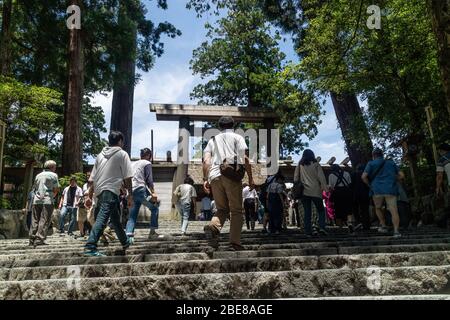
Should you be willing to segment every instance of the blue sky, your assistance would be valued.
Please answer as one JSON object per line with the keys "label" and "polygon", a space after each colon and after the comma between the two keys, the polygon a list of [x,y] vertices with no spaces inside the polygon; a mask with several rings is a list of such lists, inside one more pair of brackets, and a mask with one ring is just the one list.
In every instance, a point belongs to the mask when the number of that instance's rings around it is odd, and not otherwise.
{"label": "blue sky", "polygon": [[[164,158],[167,151],[171,151],[174,156],[178,137],[178,122],[156,121],[156,116],[149,111],[149,103],[177,103],[196,104],[196,100],[190,100],[189,94],[196,84],[201,82],[200,77],[192,75],[189,65],[193,50],[206,40],[204,26],[205,22],[214,22],[214,17],[197,18],[195,11],[185,9],[185,0],[169,1],[169,10],[162,10],[156,7],[153,1],[145,1],[149,10],[148,17],[156,23],[164,21],[169,21],[182,31],[182,35],[174,39],[164,38],[165,52],[163,56],[157,59],[154,67],[148,74],[138,70],[141,75],[141,80],[135,88],[134,99],[133,133],[132,142],[132,157],[137,157],[141,148],[150,146],[150,130],[154,129],[154,146],[157,158]],[[310,147],[317,155],[322,157],[322,161],[327,161],[331,156],[335,156],[338,162],[342,161],[346,156],[344,145],[331,102],[328,98],[324,108],[326,115],[322,117],[322,124],[318,127],[319,133],[313,140],[309,141]],[[106,116],[106,124],[109,131],[112,96],[109,92],[106,96],[98,94],[95,99],[96,104],[102,106]],[[286,41],[280,43],[280,47],[286,55],[288,60],[298,61],[288,35]]]}

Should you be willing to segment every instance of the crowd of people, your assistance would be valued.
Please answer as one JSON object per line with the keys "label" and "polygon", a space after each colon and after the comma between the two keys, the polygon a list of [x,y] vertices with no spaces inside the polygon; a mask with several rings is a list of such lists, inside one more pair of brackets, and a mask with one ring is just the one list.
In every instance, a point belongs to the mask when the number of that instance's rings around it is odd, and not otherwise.
{"label": "crowd of people", "polygon": [[[408,225],[409,205],[403,182],[405,177],[393,161],[384,157],[383,150],[373,149],[373,160],[365,164],[355,165],[353,172],[333,164],[327,177],[312,150],[305,150],[295,170],[292,187],[286,188],[286,177],[280,172],[267,178],[264,184],[255,187],[252,174],[252,166],[248,157],[248,148],[244,138],[234,132],[234,120],[230,117],[222,117],[218,122],[221,133],[210,139],[204,151],[203,168],[203,190],[206,195],[201,200],[201,220],[208,222],[203,229],[212,247],[217,248],[220,232],[228,219],[230,224],[229,246],[231,250],[244,250],[241,241],[241,234],[245,219],[247,230],[254,230],[257,223],[262,225],[262,232],[277,235],[287,228],[288,222],[298,227],[302,225],[307,237],[327,235],[329,224],[344,228],[353,234],[360,230],[369,230],[372,226],[370,207],[375,208],[378,232],[387,234],[392,223],[393,238],[401,238],[400,229]],[[135,227],[140,208],[144,204],[151,212],[149,238],[162,236],[157,233],[160,201],[154,187],[151,150],[147,148],[141,149],[140,160],[132,163],[128,154],[122,149],[124,140],[121,132],[113,131],[109,135],[109,146],[104,148],[98,156],[85,184],[79,188],[75,177],[70,179],[70,185],[63,189],[59,205],[59,233],[65,234],[66,217],[70,217],[67,233],[73,236],[77,223],[80,237],[87,237],[84,253],[88,256],[104,256],[96,249],[99,240],[106,241],[113,229],[124,250],[135,243]],[[37,175],[27,203],[30,245],[44,245],[60,186],[56,172],[56,163],[50,160],[45,163],[43,172]],[[188,175],[182,184],[175,189],[173,197],[181,217],[181,234],[186,235],[192,212],[197,212],[197,191],[192,178]],[[437,167],[436,194],[441,197],[444,193],[444,173],[450,181],[450,145],[442,144],[439,148],[441,158]],[[241,183],[246,173],[249,183]],[[317,219],[313,219],[313,205],[317,214]]]}

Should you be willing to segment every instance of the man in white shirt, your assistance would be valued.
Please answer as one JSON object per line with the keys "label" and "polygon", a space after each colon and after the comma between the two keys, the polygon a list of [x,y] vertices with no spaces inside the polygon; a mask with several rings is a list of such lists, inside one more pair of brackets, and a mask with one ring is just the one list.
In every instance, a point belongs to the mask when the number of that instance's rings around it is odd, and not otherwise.
{"label": "man in white shirt", "polygon": [[79,201],[83,194],[81,188],[77,184],[76,177],[70,177],[70,185],[66,187],[63,191],[59,206],[60,212],[60,234],[64,234],[64,229],[66,216],[69,215],[70,219],[70,223],[68,229],[68,235],[73,235],[77,219],[77,215],[78,205]]}
{"label": "man in white shirt", "polygon": [[30,240],[29,244],[34,246],[39,245],[47,245],[44,241],[46,238],[54,207],[54,199],[58,193],[59,187],[58,175],[56,173],[56,162],[52,160],[47,160],[44,165],[44,171],[37,175],[32,189],[34,192],[31,227],[29,233]]}
{"label": "man in white shirt", "polygon": [[222,174],[219,166],[226,160],[231,166],[241,165],[245,162],[245,170],[248,176],[250,187],[254,188],[253,180],[250,162],[246,154],[248,147],[243,137],[233,132],[234,122],[231,117],[221,117],[219,120],[219,128],[222,132],[209,141],[204,151],[203,171],[204,187],[206,193],[212,192],[217,208],[217,212],[214,216],[209,224],[204,227],[205,234],[212,240],[211,245],[216,248],[218,247],[218,236],[228,216],[230,217],[230,249],[235,250],[243,250],[241,243],[241,233],[243,221],[242,198],[242,181],[235,180]]}
{"label": "man in white shirt", "polygon": [[129,156],[124,150],[122,150],[124,138],[122,133],[117,131],[111,131],[108,137],[109,143],[109,147],[105,147],[97,157],[89,181],[93,182],[92,186],[89,190],[89,198],[92,198],[94,191],[96,195],[97,216],[96,220],[85,246],[85,254],[88,256],[105,256],[97,251],[97,244],[110,218],[110,221],[125,251],[129,246],[130,242],[121,225],[119,208],[120,204],[119,196],[122,183],[128,191],[129,195],[128,200],[128,207],[131,207],[133,203],[132,192],[132,179],[133,175],[132,166]]}
{"label": "man in white shirt", "polygon": [[180,209],[182,218],[181,221],[181,231],[184,236],[187,230],[191,209],[196,213],[196,199],[197,195],[196,191],[194,187],[194,180],[189,176],[185,178],[184,183],[180,185],[175,189],[174,194],[177,199],[178,205]]}
{"label": "man in white shirt", "polygon": [[254,230],[255,228],[255,222],[257,219],[258,203],[257,199],[258,195],[255,189],[251,189],[249,185],[248,184],[244,184],[243,193],[242,191],[243,196],[245,215],[247,230]]}
{"label": "man in white shirt", "polygon": [[[151,159],[152,161],[152,151],[148,148],[143,148],[140,153],[141,159],[133,163],[133,193],[134,205],[130,211],[130,215],[126,227],[126,233],[130,238],[131,242],[134,243],[134,229],[141,205],[148,207],[151,212],[149,238],[160,236],[155,232],[158,227],[159,208],[157,200],[157,196],[154,189],[154,186]],[[153,201],[148,201],[149,197]]]}

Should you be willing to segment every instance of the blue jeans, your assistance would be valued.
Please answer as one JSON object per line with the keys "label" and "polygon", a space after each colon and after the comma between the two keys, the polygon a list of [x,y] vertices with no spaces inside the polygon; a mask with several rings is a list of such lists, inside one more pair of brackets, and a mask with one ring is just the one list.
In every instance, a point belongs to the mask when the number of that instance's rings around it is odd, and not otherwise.
{"label": "blue jeans", "polygon": [[306,234],[312,234],[312,223],[311,219],[312,215],[312,204],[313,202],[317,210],[319,221],[319,229],[325,229],[325,211],[322,199],[317,197],[303,196],[301,200],[304,208],[304,226]]}
{"label": "blue jeans", "polygon": [[120,209],[119,196],[110,191],[104,191],[97,197],[98,201],[96,207],[98,211],[95,224],[93,226],[85,247],[89,250],[97,250],[97,244],[105,229],[108,223],[109,218],[113,227],[118,238],[122,245],[127,245],[128,239],[121,225],[120,218]]}
{"label": "blue jeans", "polygon": [[190,202],[186,202],[184,203],[180,203],[179,207],[180,207],[182,219],[181,220],[181,230],[184,234],[186,231],[188,226],[190,214],[191,212],[191,204]]}
{"label": "blue jeans", "polygon": [[158,225],[159,207],[156,205],[146,200],[146,198],[150,195],[148,191],[145,187],[140,187],[133,191],[133,198],[134,204],[131,210],[130,215],[127,222],[126,229],[126,234],[129,236],[133,236],[137,218],[138,216],[141,205],[144,205],[149,208],[151,212],[150,223],[150,229],[158,229]]}
{"label": "blue jeans", "polygon": [[77,208],[65,206],[63,206],[60,213],[60,232],[63,233],[64,231],[65,220],[67,215],[69,214],[70,218],[70,222],[69,226],[68,231],[69,234],[73,232],[74,229],[76,224],[77,212]]}

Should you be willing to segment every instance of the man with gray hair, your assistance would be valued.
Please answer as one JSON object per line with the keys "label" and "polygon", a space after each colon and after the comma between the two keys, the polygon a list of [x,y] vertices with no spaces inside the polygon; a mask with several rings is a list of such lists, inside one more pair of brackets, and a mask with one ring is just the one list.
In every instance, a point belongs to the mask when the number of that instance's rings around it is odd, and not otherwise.
{"label": "man with gray hair", "polygon": [[59,190],[59,185],[58,176],[56,173],[56,165],[55,161],[49,160],[44,163],[44,171],[36,176],[34,184],[32,188],[35,194],[33,202],[32,213],[32,220],[29,235],[29,244],[34,246],[41,245],[46,245],[45,241],[54,208],[54,200]]}

